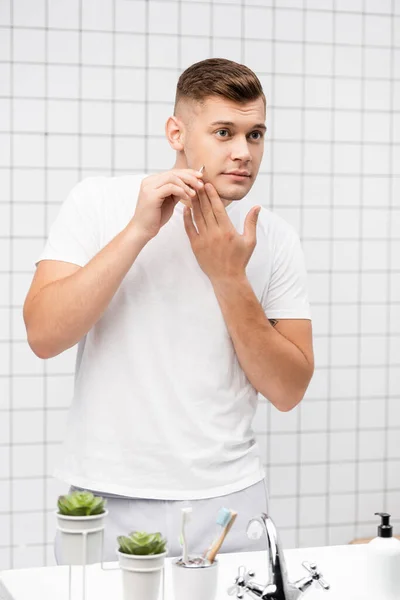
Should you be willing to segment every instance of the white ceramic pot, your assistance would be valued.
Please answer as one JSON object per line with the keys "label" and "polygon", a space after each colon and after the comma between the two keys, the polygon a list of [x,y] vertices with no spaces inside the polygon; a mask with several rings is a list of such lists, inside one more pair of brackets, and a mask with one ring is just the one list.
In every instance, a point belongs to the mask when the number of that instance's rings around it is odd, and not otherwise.
{"label": "white ceramic pot", "polygon": [[213,563],[202,565],[183,565],[176,561],[172,563],[172,575],[174,595],[174,600],[215,600],[217,594],[218,576],[218,562],[216,559]]}
{"label": "white ceramic pot", "polygon": [[104,520],[108,514],[107,509],[102,513],[97,515],[83,516],[69,516],[60,514],[56,511],[57,521],[57,527],[60,532],[61,550],[60,564],[67,565],[87,565],[102,562],[102,540],[104,528]]}
{"label": "white ceramic pot", "polygon": [[167,550],[163,553],[154,555],[132,555],[123,553],[117,550],[118,557],[123,579],[123,596],[124,600],[158,600],[161,580]]}

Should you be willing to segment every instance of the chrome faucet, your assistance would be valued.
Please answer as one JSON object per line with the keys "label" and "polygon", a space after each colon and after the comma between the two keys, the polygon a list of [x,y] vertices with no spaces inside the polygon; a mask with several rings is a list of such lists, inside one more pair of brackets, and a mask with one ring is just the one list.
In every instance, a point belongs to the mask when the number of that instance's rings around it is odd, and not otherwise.
{"label": "chrome faucet", "polygon": [[286,565],[277,530],[271,518],[267,514],[263,513],[258,517],[251,519],[247,528],[247,536],[252,539],[258,539],[264,534],[267,542],[268,560],[268,584],[259,584],[252,580],[256,573],[247,571],[245,567],[241,566],[234,585],[228,590],[228,594],[240,599],[246,594],[253,600],[296,600],[312,586],[313,582],[318,583],[325,591],[331,587],[323,579],[315,563],[302,562],[302,565],[310,574],[291,584],[288,579]]}

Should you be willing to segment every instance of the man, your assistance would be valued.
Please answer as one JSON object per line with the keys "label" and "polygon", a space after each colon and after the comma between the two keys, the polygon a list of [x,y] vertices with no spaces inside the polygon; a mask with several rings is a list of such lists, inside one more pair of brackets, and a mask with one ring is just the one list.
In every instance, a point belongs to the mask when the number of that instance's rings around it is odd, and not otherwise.
{"label": "man", "polygon": [[88,489],[107,497],[109,513],[105,533],[105,560],[115,560],[116,536],[135,530],[160,531],[167,537],[170,555],[178,555],[180,509],[190,502],[195,510],[188,534],[192,550],[203,552],[213,536],[217,511],[222,505],[239,513],[222,550],[237,551],[260,548],[246,537],[246,525],[252,516],[268,509],[265,475],[251,426],[260,392],[280,411],[289,411],[301,401],[313,373],[312,335],[303,256],[296,231],[283,220],[260,206],[252,207],[244,200],[256,180],[264,149],[266,102],[260,82],[251,69],[225,59],[209,59],[192,65],[179,77],[174,114],[166,122],[166,136],[177,157],[172,170],[152,175],[86,178],[71,191],[51,229],[23,309],[28,341],[37,356],[48,359],[78,343],[74,394],[62,458],[54,475],[74,488]]}

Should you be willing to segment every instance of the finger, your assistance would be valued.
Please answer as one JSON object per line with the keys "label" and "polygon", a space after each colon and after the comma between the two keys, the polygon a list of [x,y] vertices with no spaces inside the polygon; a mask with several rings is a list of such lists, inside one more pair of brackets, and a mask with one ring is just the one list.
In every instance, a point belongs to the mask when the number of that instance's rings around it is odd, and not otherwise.
{"label": "finger", "polygon": [[206,223],[202,212],[198,195],[196,193],[196,197],[192,197],[192,206],[194,218],[197,228],[200,234],[205,233],[207,229]]}
{"label": "finger", "polygon": [[208,195],[205,189],[201,190],[198,190],[197,194],[199,198],[199,201],[201,209],[207,228],[211,228],[216,226],[218,224],[213,211],[213,208]]}
{"label": "finger", "polygon": [[232,223],[229,218],[224,205],[218,193],[213,185],[208,182],[205,186],[205,191],[207,194],[214,217],[218,225],[222,228],[228,229],[232,227]]}
{"label": "finger", "polygon": [[191,243],[194,241],[199,234],[198,234],[192,219],[192,216],[190,208],[185,206],[184,209],[183,213],[184,223],[185,229]]}
{"label": "finger", "polygon": [[174,174],[170,173],[168,174],[162,174],[155,183],[155,189],[160,189],[164,185],[168,184],[173,184],[182,188],[186,193],[188,197],[192,197],[196,194],[191,187],[186,184],[177,176]]}
{"label": "finger", "polygon": [[164,199],[172,195],[176,196],[185,200],[189,200],[190,198],[186,191],[180,186],[172,183],[168,183],[158,188],[159,192]]}
{"label": "finger", "polygon": [[196,190],[202,188],[204,184],[202,180],[203,174],[198,171],[181,169],[179,170],[174,170],[170,172],[174,174],[181,178],[182,181],[189,185]]}

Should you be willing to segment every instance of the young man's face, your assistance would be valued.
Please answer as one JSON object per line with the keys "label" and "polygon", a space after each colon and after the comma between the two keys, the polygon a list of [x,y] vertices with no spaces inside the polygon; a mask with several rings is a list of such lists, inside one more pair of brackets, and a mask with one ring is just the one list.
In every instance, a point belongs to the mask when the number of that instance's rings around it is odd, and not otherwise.
{"label": "young man's face", "polygon": [[[206,100],[204,105],[190,103],[184,106],[177,117],[184,125],[181,138],[182,150],[177,152],[176,168],[188,168],[199,169],[205,164],[203,181],[212,183],[222,199],[229,202],[242,199],[251,189],[258,173],[264,150],[265,122],[265,106],[262,98],[242,104],[214,96]],[[242,171],[245,175],[241,177],[230,175],[231,171]]]}

